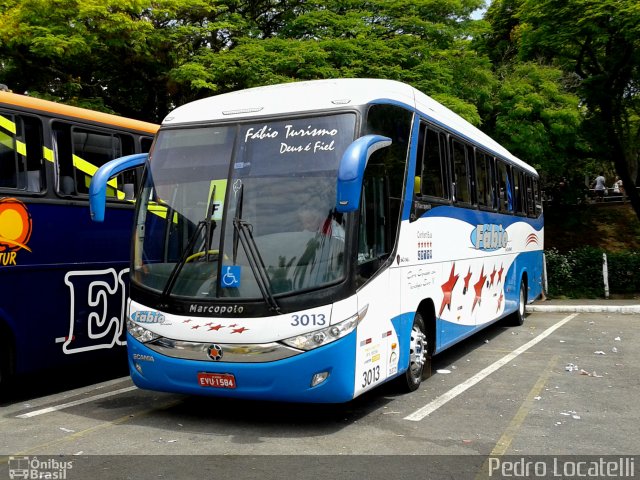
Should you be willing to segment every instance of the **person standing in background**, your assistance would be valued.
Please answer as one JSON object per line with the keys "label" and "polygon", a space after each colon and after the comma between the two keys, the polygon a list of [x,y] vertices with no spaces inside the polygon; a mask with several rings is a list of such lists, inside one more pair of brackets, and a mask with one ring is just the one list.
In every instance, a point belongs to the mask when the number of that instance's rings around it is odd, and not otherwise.
{"label": "person standing in background", "polygon": [[596,178],[594,183],[594,187],[596,196],[596,201],[601,203],[604,199],[604,196],[606,187],[605,184],[606,180],[604,176],[604,172],[600,172]]}
{"label": "person standing in background", "polygon": [[613,190],[615,195],[619,195],[623,197],[624,197],[624,189],[622,180],[617,176],[616,175],[616,179],[613,185]]}

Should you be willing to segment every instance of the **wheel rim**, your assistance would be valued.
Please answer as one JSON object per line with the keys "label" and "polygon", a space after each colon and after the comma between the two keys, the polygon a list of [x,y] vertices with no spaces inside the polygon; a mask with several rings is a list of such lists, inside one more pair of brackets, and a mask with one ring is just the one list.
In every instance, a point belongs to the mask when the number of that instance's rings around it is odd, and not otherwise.
{"label": "wheel rim", "polygon": [[524,286],[522,283],[520,290],[519,309],[519,313],[521,318],[524,317],[525,309],[525,305],[526,301],[525,296]]}
{"label": "wheel rim", "polygon": [[426,337],[417,325],[414,325],[411,332],[409,368],[411,376],[416,382],[420,380],[425,361],[426,347]]}

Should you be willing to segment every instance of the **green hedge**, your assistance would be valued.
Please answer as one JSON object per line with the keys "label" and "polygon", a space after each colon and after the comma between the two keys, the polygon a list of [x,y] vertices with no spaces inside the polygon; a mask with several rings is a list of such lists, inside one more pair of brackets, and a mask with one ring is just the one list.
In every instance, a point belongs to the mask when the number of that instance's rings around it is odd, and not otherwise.
{"label": "green hedge", "polygon": [[[545,251],[546,257],[548,284],[548,297],[585,298],[599,298],[604,296],[603,267],[603,256],[604,250],[591,247],[585,247],[561,253],[555,249]],[[640,252],[626,252],[624,253],[607,253],[609,288],[610,294],[618,294],[627,295],[640,293]]]}

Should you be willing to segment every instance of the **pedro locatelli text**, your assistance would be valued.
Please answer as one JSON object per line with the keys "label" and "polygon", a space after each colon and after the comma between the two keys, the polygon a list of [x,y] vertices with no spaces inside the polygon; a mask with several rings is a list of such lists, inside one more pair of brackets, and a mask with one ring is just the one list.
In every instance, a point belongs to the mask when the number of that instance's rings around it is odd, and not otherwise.
{"label": "pedro locatelli text", "polygon": [[572,459],[555,458],[537,459],[533,460],[529,458],[509,459],[490,457],[488,464],[488,471],[489,477],[504,478],[529,478],[542,477],[551,478],[555,477],[560,478],[635,478],[635,457],[616,457],[581,459],[576,458]]}

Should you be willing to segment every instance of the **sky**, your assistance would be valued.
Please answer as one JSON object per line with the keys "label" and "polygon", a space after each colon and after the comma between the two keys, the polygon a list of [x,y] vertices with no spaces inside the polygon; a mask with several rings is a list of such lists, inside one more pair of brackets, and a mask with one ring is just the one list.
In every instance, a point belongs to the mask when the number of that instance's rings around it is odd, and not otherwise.
{"label": "sky", "polygon": [[486,11],[487,7],[485,2],[485,6],[477,10],[472,13],[471,18],[475,20],[481,19]]}

